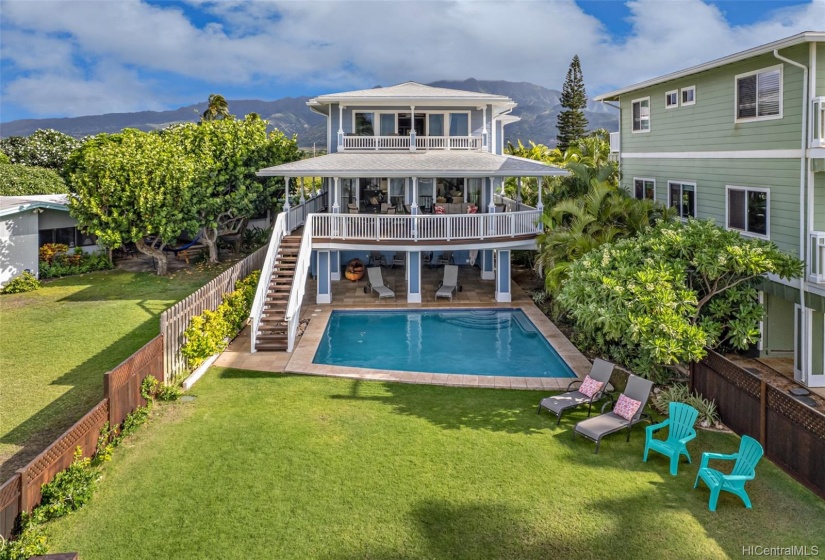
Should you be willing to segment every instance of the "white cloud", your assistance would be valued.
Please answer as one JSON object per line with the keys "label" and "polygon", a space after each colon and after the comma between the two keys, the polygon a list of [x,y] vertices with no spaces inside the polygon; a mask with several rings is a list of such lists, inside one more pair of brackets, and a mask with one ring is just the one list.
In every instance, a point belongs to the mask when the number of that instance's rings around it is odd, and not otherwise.
{"label": "white cloud", "polygon": [[[296,82],[302,84],[306,93],[330,89],[342,90],[412,80],[462,79],[467,77],[527,81],[559,89],[573,54],[580,54],[589,94],[669,72],[814,27],[814,22],[825,22],[825,0],[766,14],[764,20],[749,26],[732,27],[719,9],[700,0],[634,0],[629,3],[632,33],[620,42],[609,36],[601,22],[584,12],[573,0],[536,1],[368,2],[341,1],[265,2],[191,0],[186,4],[149,5],[136,0],[71,2],[3,0],[2,47],[4,66],[15,69],[11,79],[5,79],[2,99],[36,112],[71,114],[120,110],[124,107],[149,108],[168,101],[163,84],[140,83],[139,75],[159,73],[221,85],[246,85]],[[194,24],[186,15],[194,9],[212,22]],[[74,102],[67,104],[61,94],[69,92]],[[272,98],[262,86],[259,97]]]}

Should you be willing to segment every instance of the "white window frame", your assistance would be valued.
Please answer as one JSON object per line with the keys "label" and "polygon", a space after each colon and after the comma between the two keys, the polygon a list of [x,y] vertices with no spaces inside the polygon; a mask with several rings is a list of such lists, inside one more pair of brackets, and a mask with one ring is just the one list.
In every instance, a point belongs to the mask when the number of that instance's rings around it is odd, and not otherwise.
{"label": "white window frame", "polygon": [[356,132],[356,114],[373,114],[373,136],[376,136],[376,131],[380,126],[378,112],[374,110],[365,109],[363,110],[352,110],[351,115],[351,129],[354,135]]}
{"label": "white window frame", "polygon": [[676,184],[680,185],[680,199],[682,192],[682,186],[688,185],[693,187],[694,199],[694,214],[691,216],[679,216],[680,220],[686,221],[688,217],[698,218],[698,193],[697,184],[695,181],[677,180],[669,180],[667,183],[667,206],[672,208],[671,191],[671,185]]}
{"label": "white window frame", "polygon": [[[679,93],[679,99],[682,106],[688,106],[695,105],[696,101],[696,86],[695,85],[682,88]],[[693,95],[693,99],[690,101],[685,101],[683,96],[685,91],[692,91]]]}
{"label": "white window frame", "polygon": [[636,198],[635,187],[636,189],[636,181],[648,181],[653,183],[653,198],[649,200],[656,202],[656,182],[655,178],[641,177],[633,177],[632,191],[631,195],[634,199],[639,200],[648,200],[647,198],[640,199]]}
{"label": "white window frame", "polygon": [[[633,134],[640,133],[649,133],[652,128],[652,115],[650,99],[652,99],[648,96],[643,98],[639,98],[631,101],[631,130]],[[642,101],[647,101],[648,105],[648,118],[647,116],[648,127],[646,130],[642,129],[636,130],[632,127],[634,126],[633,107],[634,104],[644,102]],[[641,123],[641,116],[640,121]]]}
{"label": "white window frame", "polygon": [[[668,109],[679,108],[680,97],[679,90],[673,90],[665,93],[665,108]],[[675,95],[676,103],[672,104],[669,103],[669,99],[671,95]]]}
{"label": "white window frame", "polygon": [[[770,239],[770,189],[759,187],[749,187],[737,185],[726,185],[725,221],[726,225],[726,229],[739,232],[742,236],[752,237],[762,239]],[[766,202],[766,233],[762,234],[748,231],[731,226],[729,222],[730,200],[730,190],[745,191],[747,203],[747,191],[762,192],[767,193]],[[745,222],[745,227],[747,227],[747,209],[746,207]]]}
{"label": "white window frame", "polygon": [[[734,78],[734,123],[742,123],[780,119],[783,118],[784,104],[784,65],[780,64],[736,75]],[[778,115],[758,116],[758,76],[757,79],[756,108],[757,116],[751,117],[739,118],[738,113],[739,102],[738,95],[739,91],[738,82],[740,79],[779,69],[779,99],[778,103],[779,111]]]}

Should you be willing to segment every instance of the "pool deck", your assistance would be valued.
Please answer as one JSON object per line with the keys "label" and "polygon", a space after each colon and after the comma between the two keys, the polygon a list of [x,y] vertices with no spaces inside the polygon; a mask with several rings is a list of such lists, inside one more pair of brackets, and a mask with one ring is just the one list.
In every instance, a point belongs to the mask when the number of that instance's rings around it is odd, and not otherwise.
{"label": "pool deck", "polygon": [[[446,299],[434,300],[435,287],[432,295],[424,294],[425,304],[409,304],[398,300],[384,299],[379,303],[375,294],[364,294],[362,282],[351,283],[345,280],[333,284],[333,304],[323,305],[313,303],[315,288],[313,281],[308,282],[302,317],[309,322],[293,353],[279,352],[250,352],[248,327],[215,362],[216,366],[262,371],[284,372],[355,379],[438,385],[559,391],[567,388],[571,378],[521,377],[408,372],[316,364],[312,362],[332,312],[339,309],[358,310],[382,309],[505,308],[521,309],[580,379],[590,372],[591,364],[533,302],[527,293],[513,282],[513,301],[509,303],[496,303],[493,296],[494,282],[464,277],[472,275],[468,272],[459,276],[464,290],[457,293],[452,302]],[[395,274],[385,268],[384,277],[397,293],[405,293],[405,287],[398,280],[404,274]],[[442,273],[439,269],[425,271],[423,285],[437,286]]]}

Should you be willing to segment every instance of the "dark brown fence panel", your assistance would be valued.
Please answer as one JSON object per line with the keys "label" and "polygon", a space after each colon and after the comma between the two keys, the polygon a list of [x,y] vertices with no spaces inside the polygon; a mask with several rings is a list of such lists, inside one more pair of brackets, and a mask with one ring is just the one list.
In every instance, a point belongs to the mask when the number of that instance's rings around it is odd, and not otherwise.
{"label": "dark brown fence panel", "polygon": [[20,511],[31,511],[32,507],[38,504],[40,500],[40,490],[42,485],[52,480],[57,473],[71,465],[76,447],[80,446],[84,456],[88,457],[94,454],[100,430],[108,419],[109,408],[107,400],[103,400],[81,419],[61,436],[47,449],[27,465],[18,471],[22,481],[20,504]]}
{"label": "dark brown fence panel", "polygon": [[825,498],[825,415],[816,412],[773,387],[769,387],[768,391],[766,421],[767,431],[765,454],[790,474]]}
{"label": "dark brown fence panel", "polygon": [[710,353],[707,359],[693,366],[693,387],[703,395],[715,401],[722,422],[738,434],[746,434],[759,440],[760,433],[760,380],[736,366],[722,357]]}
{"label": "dark brown fence panel", "polygon": [[111,371],[104,375],[104,396],[109,398],[109,421],[112,426],[122,423],[126,416],[136,408],[147,404],[140,394],[140,387],[144,379],[151,374],[162,383],[164,375],[163,368],[163,336],[159,335]]}
{"label": "dark brown fence panel", "polygon": [[19,511],[21,488],[20,484],[21,478],[19,474],[15,474],[12,478],[5,482],[0,488],[0,536],[5,539],[9,538],[14,528]]}
{"label": "dark brown fence panel", "polygon": [[747,434],[759,440],[765,449],[766,456],[788,473],[825,499],[825,414],[803,404],[757,375],[741,368],[711,350],[702,362],[691,365],[691,385],[704,396],[716,402],[722,422],[738,434]]}

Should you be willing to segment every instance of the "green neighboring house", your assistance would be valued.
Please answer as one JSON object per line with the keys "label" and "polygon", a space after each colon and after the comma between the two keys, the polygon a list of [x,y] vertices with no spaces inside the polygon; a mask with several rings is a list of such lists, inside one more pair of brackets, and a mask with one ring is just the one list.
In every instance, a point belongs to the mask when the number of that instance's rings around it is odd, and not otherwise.
{"label": "green neighboring house", "polygon": [[825,387],[825,32],[807,32],[601,95],[596,100],[618,103],[621,112],[620,131],[611,136],[611,149],[619,157],[623,187],[638,198],[649,198],[677,208],[682,217],[709,218],[746,236],[771,240],[783,250],[802,258],[806,264],[804,279],[787,282],[777,278],[766,279],[760,296],[766,309],[759,349],[761,357],[793,358],[794,378],[812,387]]}

